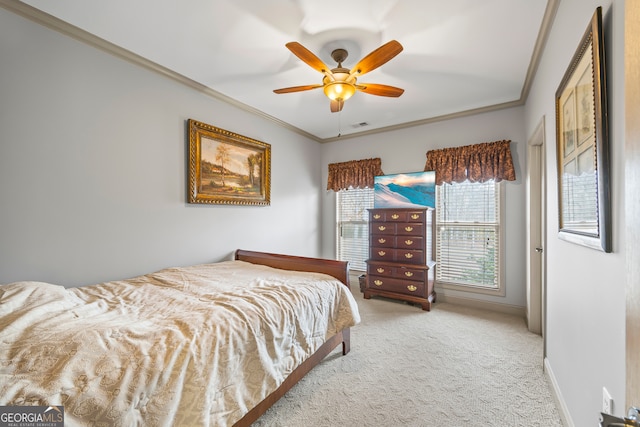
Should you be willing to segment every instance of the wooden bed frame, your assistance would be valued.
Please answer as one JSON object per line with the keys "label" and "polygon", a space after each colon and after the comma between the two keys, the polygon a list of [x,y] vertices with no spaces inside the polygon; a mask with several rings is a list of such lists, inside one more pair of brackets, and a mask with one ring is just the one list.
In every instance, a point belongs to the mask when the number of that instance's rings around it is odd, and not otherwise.
{"label": "wooden bed frame", "polygon": [[[286,270],[316,272],[330,275],[336,278],[349,288],[349,275],[348,262],[324,259],[293,256],[242,250],[236,250],[234,259]],[[247,427],[253,423],[314,367],[318,364],[342,342],[342,354],[346,355],[350,350],[350,329],[346,328],[329,339],[313,354],[289,375],[279,387],[234,424],[234,427]]]}

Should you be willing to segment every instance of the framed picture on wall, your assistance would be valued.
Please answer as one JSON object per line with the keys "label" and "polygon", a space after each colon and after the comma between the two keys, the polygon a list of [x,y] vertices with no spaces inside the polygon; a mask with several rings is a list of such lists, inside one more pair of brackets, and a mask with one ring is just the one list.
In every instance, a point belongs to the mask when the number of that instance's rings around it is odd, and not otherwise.
{"label": "framed picture on wall", "polygon": [[556,123],[559,221],[559,238],[606,252],[611,252],[611,217],[609,155],[605,61],[604,43],[602,33],[602,11],[598,6],[575,53],[556,93]]}
{"label": "framed picture on wall", "polygon": [[270,177],[271,145],[191,119],[188,122],[189,142],[188,203],[240,205],[270,205]]}

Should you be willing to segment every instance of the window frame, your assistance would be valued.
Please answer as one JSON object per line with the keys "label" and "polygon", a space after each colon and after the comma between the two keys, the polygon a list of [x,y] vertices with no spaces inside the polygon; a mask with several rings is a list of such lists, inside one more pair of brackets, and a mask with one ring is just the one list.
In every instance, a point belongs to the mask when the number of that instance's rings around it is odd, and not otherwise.
{"label": "window frame", "polygon": [[[464,284],[438,280],[438,274],[437,270],[435,277],[436,284],[439,288],[497,296],[506,296],[506,287],[504,282],[505,274],[505,256],[504,251],[505,243],[505,191],[502,182],[494,183],[496,189],[496,193],[498,208],[496,213],[497,217],[496,223],[498,232],[497,245],[498,254],[497,259],[497,287],[493,288],[485,287],[480,285]],[[435,239],[439,237],[441,223],[436,213],[435,225]],[[441,189],[437,189],[436,206],[436,212],[442,207],[440,205],[441,201],[439,195]],[[436,248],[436,269],[437,269],[440,263],[439,243]],[[447,203],[443,200],[442,203]]]}

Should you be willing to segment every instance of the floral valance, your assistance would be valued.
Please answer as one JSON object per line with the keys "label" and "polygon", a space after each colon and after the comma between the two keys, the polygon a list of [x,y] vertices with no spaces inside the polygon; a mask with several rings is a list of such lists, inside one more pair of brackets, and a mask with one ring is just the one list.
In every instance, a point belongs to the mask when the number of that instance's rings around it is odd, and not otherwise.
{"label": "floral valance", "polygon": [[482,182],[493,179],[497,182],[504,180],[513,181],[516,177],[511,153],[509,140],[483,143],[466,146],[433,150],[426,152],[427,158],[424,171],[436,171],[436,184],[470,181],[475,182]]}
{"label": "floral valance", "polygon": [[374,176],[384,175],[381,166],[381,158],[372,158],[370,159],[356,160],[338,163],[333,163],[328,165],[328,177],[327,190],[331,190],[338,191],[348,189],[349,187],[356,188],[364,188],[366,187],[373,188],[374,184]]}

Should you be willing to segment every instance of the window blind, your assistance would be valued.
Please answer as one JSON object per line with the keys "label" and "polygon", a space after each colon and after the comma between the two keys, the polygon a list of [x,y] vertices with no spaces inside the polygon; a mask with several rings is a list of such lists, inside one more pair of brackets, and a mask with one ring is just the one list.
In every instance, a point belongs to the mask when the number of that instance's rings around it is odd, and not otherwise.
{"label": "window blind", "polygon": [[473,286],[490,289],[499,289],[500,235],[500,185],[491,180],[483,183],[473,183],[466,181],[462,183],[443,184],[436,187],[437,200],[436,219],[437,238],[436,243],[436,259],[437,263],[436,278],[439,283]]}
{"label": "window blind", "polygon": [[373,208],[374,197],[372,188],[355,189],[351,188],[347,190],[342,190],[337,192],[336,209],[336,214],[337,224],[336,228],[337,256],[340,261],[350,261],[350,270],[366,271],[366,261],[369,256],[368,237],[369,239],[368,220],[368,209]]}

